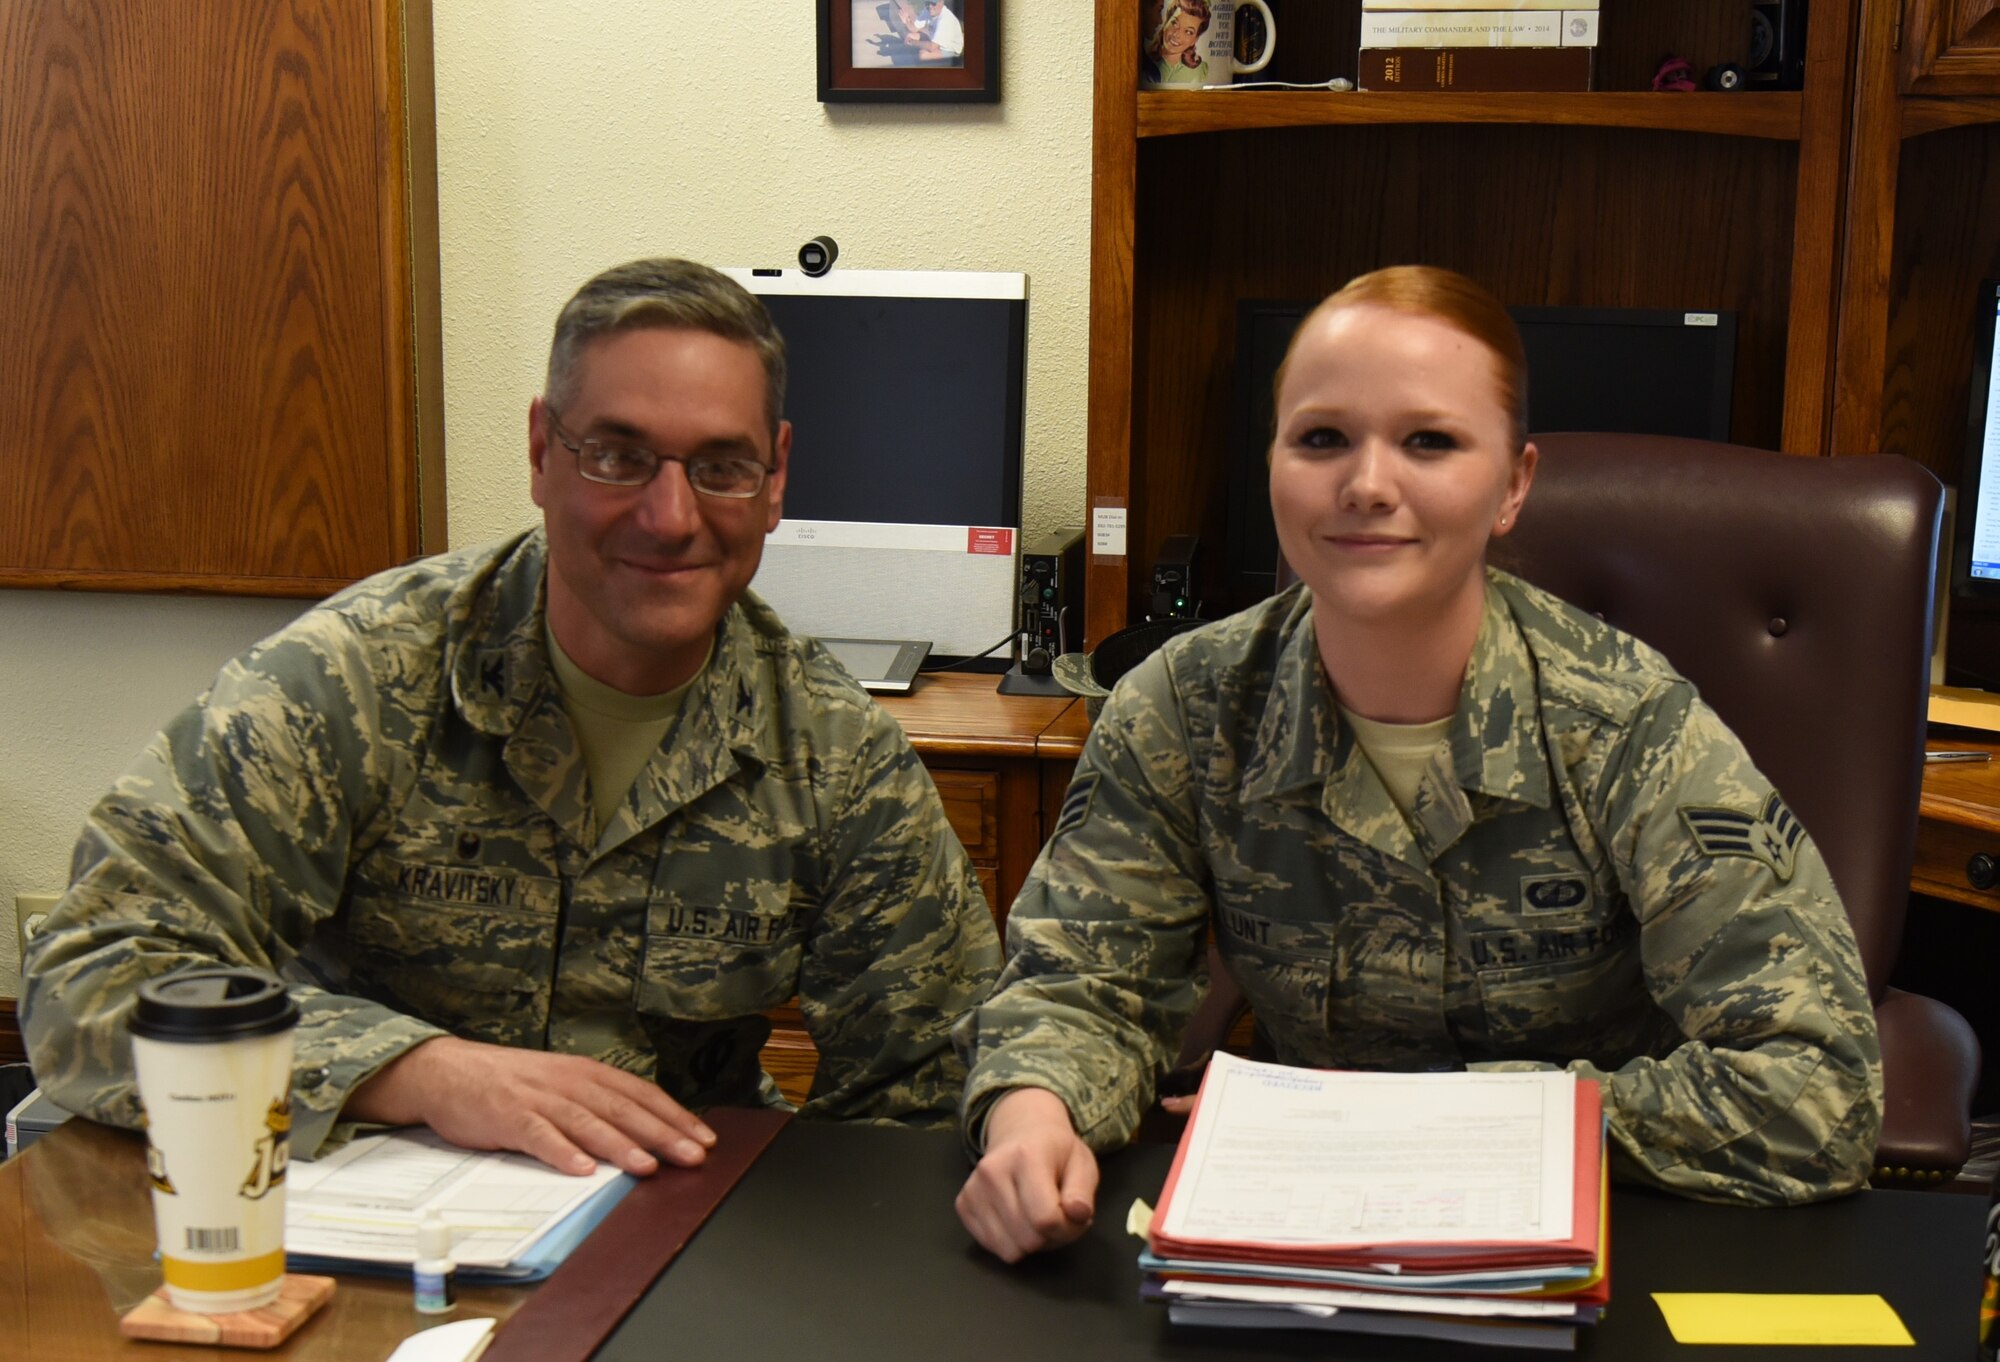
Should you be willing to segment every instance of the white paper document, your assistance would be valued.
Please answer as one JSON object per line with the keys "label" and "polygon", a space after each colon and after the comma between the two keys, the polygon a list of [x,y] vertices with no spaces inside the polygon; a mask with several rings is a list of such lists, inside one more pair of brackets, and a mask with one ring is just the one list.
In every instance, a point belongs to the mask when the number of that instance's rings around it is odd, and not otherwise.
{"label": "white paper document", "polygon": [[1228,1240],[1279,1245],[1461,1245],[1486,1241],[1560,1241],[1573,1234],[1575,1079],[1568,1072],[1395,1074],[1317,1071],[1263,1064],[1220,1053],[1210,1062],[1176,1185],[1153,1228],[1174,1240]]}
{"label": "white paper document", "polygon": [[614,1166],[601,1162],[593,1175],[565,1176],[525,1155],[467,1150],[450,1144],[425,1129],[362,1138],[322,1159],[289,1165],[285,1244],[289,1254],[382,1263],[409,1263],[415,1259],[417,1225],[425,1214],[437,1214],[453,1230],[453,1259],[462,1267],[505,1267],[515,1262],[562,1219],[620,1174]]}

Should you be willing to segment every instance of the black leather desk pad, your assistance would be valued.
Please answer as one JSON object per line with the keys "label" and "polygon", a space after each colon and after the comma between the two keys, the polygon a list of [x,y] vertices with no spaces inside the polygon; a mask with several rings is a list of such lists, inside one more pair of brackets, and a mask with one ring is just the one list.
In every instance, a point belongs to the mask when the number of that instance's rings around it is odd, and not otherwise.
{"label": "black leather desk pad", "polygon": [[[1010,1269],[973,1245],[951,1205],[967,1169],[955,1135],[796,1121],[786,1128],[596,1356],[599,1362],[656,1362],[765,1356],[880,1362],[1010,1359],[1038,1362],[1245,1358],[1427,1359],[1530,1356],[1529,1351],[1317,1331],[1216,1330],[1170,1326],[1164,1308],[1139,1302],[1138,1242],[1123,1232],[1124,1212],[1135,1194],[1155,1202],[1173,1151],[1167,1146],[1136,1147],[1106,1161],[1096,1224],[1080,1243]],[[1628,1362],[1673,1356],[1681,1362],[1917,1362],[1918,1358],[1970,1362],[1975,1350],[1983,1199],[1947,1193],[1869,1191],[1834,1203],[1782,1210],[1715,1207],[1622,1188],[1614,1192],[1611,1226],[1612,1302],[1601,1325],[1584,1330],[1577,1355]],[[1673,1343],[1649,1291],[1879,1292],[1896,1308],[1916,1340],[1915,1348],[1689,1348]]]}

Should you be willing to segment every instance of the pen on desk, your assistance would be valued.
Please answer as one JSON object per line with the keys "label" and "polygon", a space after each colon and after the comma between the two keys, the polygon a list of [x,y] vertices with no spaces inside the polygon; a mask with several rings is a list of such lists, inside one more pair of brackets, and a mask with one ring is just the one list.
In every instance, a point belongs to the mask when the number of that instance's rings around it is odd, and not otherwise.
{"label": "pen on desk", "polygon": [[1925,751],[1925,763],[1956,762],[1985,762],[1991,760],[1991,754],[1984,751]]}

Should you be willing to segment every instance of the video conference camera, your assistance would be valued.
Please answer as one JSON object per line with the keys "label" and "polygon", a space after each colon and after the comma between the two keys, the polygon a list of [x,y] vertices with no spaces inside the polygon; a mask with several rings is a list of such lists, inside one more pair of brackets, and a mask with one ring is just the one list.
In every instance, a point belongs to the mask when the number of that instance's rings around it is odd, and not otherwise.
{"label": "video conference camera", "polygon": [[821,235],[813,238],[799,248],[797,259],[801,270],[810,277],[821,277],[830,272],[838,256],[838,245],[829,235]]}

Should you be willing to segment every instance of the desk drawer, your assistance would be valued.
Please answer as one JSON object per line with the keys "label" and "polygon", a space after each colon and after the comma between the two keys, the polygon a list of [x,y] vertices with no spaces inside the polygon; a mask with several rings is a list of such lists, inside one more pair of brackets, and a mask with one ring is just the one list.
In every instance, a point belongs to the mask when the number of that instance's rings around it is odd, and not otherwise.
{"label": "desk drawer", "polygon": [[1920,821],[1911,885],[1916,891],[2000,912],[2000,885],[1987,889],[1975,888],[1968,875],[1968,864],[1975,855],[1991,856],[2000,864],[2000,833],[1928,817]]}
{"label": "desk drawer", "polygon": [[999,857],[999,832],[1000,779],[997,772],[987,771],[932,768],[931,773],[950,825],[972,860],[992,862]]}

